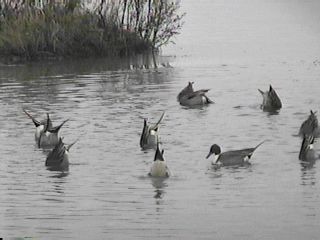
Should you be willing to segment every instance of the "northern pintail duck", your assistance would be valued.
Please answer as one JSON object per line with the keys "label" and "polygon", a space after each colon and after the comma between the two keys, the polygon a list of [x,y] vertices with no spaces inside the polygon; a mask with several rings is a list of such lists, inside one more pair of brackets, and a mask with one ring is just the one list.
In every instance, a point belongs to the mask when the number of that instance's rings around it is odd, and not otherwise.
{"label": "northern pintail duck", "polygon": [[249,148],[238,150],[229,151],[221,153],[221,148],[217,144],[213,144],[210,149],[209,154],[205,157],[208,159],[213,153],[215,157],[213,162],[212,163],[213,165],[217,165],[219,164],[223,166],[242,165],[246,163],[250,163],[248,161],[252,156],[254,152],[264,141],[263,141],[253,148]]}
{"label": "northern pintail duck", "polygon": [[204,105],[209,104],[214,102],[206,96],[206,93],[210,90],[208,89],[203,89],[195,91],[194,92],[193,86],[193,82],[189,82],[187,86],[178,94],[177,99],[181,105],[186,106],[191,106]]}
{"label": "northern pintail duck", "polygon": [[264,92],[262,90],[258,89],[258,91],[262,94],[263,100],[261,107],[264,111],[276,111],[280,109],[281,109],[282,105],[281,101],[279,97],[276,92],[270,84],[269,90]]}
{"label": "northern pintail duck", "polygon": [[76,141],[68,146],[63,143],[62,138],[59,138],[59,140],[55,147],[54,148],[48,155],[46,160],[45,165],[49,170],[58,171],[68,171],[69,167],[69,158],[68,156],[70,148],[76,143]]}
{"label": "northern pintail duck", "polygon": [[51,147],[55,146],[58,142],[60,135],[59,131],[64,124],[68,121],[68,119],[64,121],[59,125],[54,127],[50,118],[49,114],[47,114],[47,118],[48,119],[39,121],[36,119],[29,113],[25,110],[23,110],[26,115],[32,120],[36,128],[35,133],[35,140],[38,146],[41,147]]}
{"label": "northern pintail duck", "polygon": [[161,122],[164,116],[165,112],[163,112],[160,118],[156,124],[154,125],[153,126],[148,123],[148,119],[146,118],[144,119],[144,123],[143,128],[140,139],[140,146],[142,149],[155,148],[157,144],[158,140],[159,129],[159,125]]}
{"label": "northern pintail duck", "polygon": [[320,132],[318,124],[318,120],[316,114],[316,110],[314,113],[311,109],[309,117],[303,122],[300,128],[299,133],[300,136],[309,136],[318,137],[320,133]]}
{"label": "northern pintail duck", "polygon": [[313,146],[314,140],[314,136],[310,135],[308,136],[304,136],[302,142],[299,154],[299,159],[304,162],[306,163],[313,164],[314,162],[319,156],[317,156]]}
{"label": "northern pintail duck", "polygon": [[48,128],[51,129],[53,127],[51,119],[46,119],[39,121],[24,109],[23,108],[24,113],[32,120],[36,128],[35,133],[35,141],[38,142],[41,134],[47,126],[46,126],[48,122]]}
{"label": "northern pintail duck", "polygon": [[39,138],[35,140],[37,140],[38,147],[47,148],[53,147],[57,145],[59,141],[60,135],[60,130],[63,125],[68,121],[68,119],[64,121],[59,125],[55,127],[50,128],[49,126],[50,118],[48,112],[47,115],[47,124],[43,126],[46,126],[40,134]]}
{"label": "northern pintail duck", "polygon": [[154,160],[149,173],[149,176],[156,177],[168,177],[170,176],[170,172],[167,165],[163,155],[164,155],[164,150],[160,151],[159,145],[159,141],[157,144],[157,148],[155,153]]}

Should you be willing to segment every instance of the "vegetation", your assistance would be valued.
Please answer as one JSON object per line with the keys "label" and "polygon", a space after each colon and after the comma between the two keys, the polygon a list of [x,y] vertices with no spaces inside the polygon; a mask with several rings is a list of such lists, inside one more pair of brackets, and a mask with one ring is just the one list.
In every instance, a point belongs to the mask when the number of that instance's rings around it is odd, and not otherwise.
{"label": "vegetation", "polygon": [[134,54],[158,49],[163,45],[169,43],[175,35],[179,33],[182,26],[182,19],[184,15],[178,13],[180,3],[167,0],[98,0],[97,4],[90,9],[80,3],[80,0],[70,0],[62,4],[57,4],[52,1],[40,7],[36,4],[38,0],[0,0],[0,56],[15,56],[28,60],[33,60],[54,57],[122,56]]}

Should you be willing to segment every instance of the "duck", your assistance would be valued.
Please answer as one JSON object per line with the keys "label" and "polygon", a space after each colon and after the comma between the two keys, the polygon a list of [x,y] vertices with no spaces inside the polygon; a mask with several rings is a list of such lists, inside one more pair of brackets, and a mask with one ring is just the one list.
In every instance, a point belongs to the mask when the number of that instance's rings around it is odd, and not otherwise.
{"label": "duck", "polygon": [[58,171],[68,171],[69,169],[69,151],[72,146],[77,142],[77,140],[71,144],[67,146],[63,143],[63,139],[60,137],[58,142],[52,150],[48,155],[46,159],[45,165],[49,170]]}
{"label": "duck", "polygon": [[314,162],[319,156],[317,156],[313,146],[315,138],[311,135],[304,135],[301,145],[299,155],[299,160],[300,160],[306,163],[313,164]]}
{"label": "duck", "polygon": [[163,112],[160,118],[156,124],[154,125],[153,126],[148,123],[148,119],[146,118],[144,118],[144,122],[142,131],[140,139],[140,147],[145,150],[145,149],[154,148],[156,147],[158,141],[159,129],[159,125],[163,119],[165,114],[165,112]]}
{"label": "duck", "polygon": [[254,152],[258,147],[264,143],[264,141],[263,141],[253,148],[249,148],[224,152],[222,154],[220,146],[216,144],[213,144],[210,148],[209,154],[206,157],[207,160],[213,153],[215,157],[213,162],[211,163],[214,165],[231,166],[235,165],[239,165],[250,164],[248,161],[252,156]]}
{"label": "duck", "polygon": [[318,137],[320,133],[319,127],[318,124],[318,120],[316,114],[318,112],[310,110],[310,114],[308,118],[301,124],[299,131],[299,135],[303,137],[308,136]]}
{"label": "duck", "polygon": [[164,158],[164,152],[163,148],[160,152],[159,142],[158,140],[157,144],[157,148],[155,153],[154,160],[149,173],[148,175],[152,177],[168,177],[171,175],[168,167]]}
{"label": "duck", "polygon": [[264,111],[276,111],[281,109],[282,108],[282,104],[280,99],[273,87],[270,84],[268,92],[267,90],[265,92],[259,89],[257,90],[262,94],[263,100],[261,107],[263,110]]}
{"label": "duck", "polygon": [[34,124],[36,128],[35,133],[35,141],[38,142],[41,134],[43,132],[46,127],[47,123],[48,123],[48,127],[49,129],[53,127],[51,119],[50,118],[48,122],[46,118],[40,121],[36,119],[28,112],[24,109],[23,108],[23,112],[31,119]]}
{"label": "duck", "polygon": [[205,105],[213,103],[213,101],[206,96],[206,93],[211,89],[203,89],[195,91],[194,92],[193,86],[194,82],[188,82],[188,85],[178,94],[177,99],[179,103],[183,106],[190,106]]}
{"label": "duck", "polygon": [[68,119],[64,121],[59,125],[55,127],[50,128],[49,126],[50,118],[49,113],[47,113],[47,124],[44,125],[44,127],[43,131],[40,132],[40,135],[38,139],[36,139],[37,143],[39,148],[50,148],[55,146],[58,144],[60,136],[60,131],[61,127],[70,119]]}

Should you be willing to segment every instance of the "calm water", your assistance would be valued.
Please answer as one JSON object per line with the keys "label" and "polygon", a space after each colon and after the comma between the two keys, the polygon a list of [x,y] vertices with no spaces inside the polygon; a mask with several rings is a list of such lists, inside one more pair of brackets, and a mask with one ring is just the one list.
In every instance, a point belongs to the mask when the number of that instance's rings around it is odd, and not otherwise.
{"label": "calm water", "polygon": [[[182,34],[176,40],[177,44],[164,49],[162,58],[157,59],[157,63],[170,63],[171,67],[154,68],[151,58],[106,61],[102,59],[95,60],[8,66],[0,66],[0,101],[1,105],[0,162],[0,236],[5,237],[33,237],[37,239],[255,239],[318,239],[320,234],[320,162],[305,170],[298,161],[300,139],[294,136],[311,108],[319,111],[320,39],[320,5],[317,0],[303,1],[224,0],[182,1],[183,9],[187,14]],[[47,153],[37,148],[34,142],[34,126],[21,109],[25,107],[41,119],[49,111],[55,123],[71,118],[62,130],[65,142],[69,143],[79,138],[79,142],[70,150],[70,173],[50,172],[44,166]],[[143,123],[142,117],[148,117],[155,123],[163,110],[167,113],[160,130],[166,159],[174,176],[162,182],[146,177],[154,155],[153,151],[142,152],[139,147],[139,136]],[[251,167],[213,170],[205,158],[211,144],[218,143],[225,150],[254,146],[262,140],[268,140],[254,153]],[[195,81],[195,88],[210,88],[209,96],[215,101],[214,105],[197,109],[187,109],[176,103],[176,96],[188,81]],[[271,82],[283,101],[283,108],[277,116],[262,112],[258,107],[262,100],[257,88],[266,89]],[[149,62],[149,68],[140,67]],[[320,150],[320,143],[314,146]]]}

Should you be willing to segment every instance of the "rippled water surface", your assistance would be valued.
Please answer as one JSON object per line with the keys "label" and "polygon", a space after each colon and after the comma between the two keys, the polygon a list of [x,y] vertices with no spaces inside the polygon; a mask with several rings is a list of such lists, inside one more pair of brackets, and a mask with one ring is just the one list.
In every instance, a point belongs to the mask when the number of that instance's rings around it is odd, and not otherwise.
{"label": "rippled water surface", "polygon": [[[0,143],[0,214],[0,233],[2,237],[32,237],[39,239],[318,239],[320,235],[320,186],[320,162],[306,168],[302,167],[298,159],[300,140],[296,135],[302,122],[307,118],[310,109],[319,111],[320,41],[320,4],[315,0],[307,1],[219,0],[193,1],[182,1],[182,10],[187,12],[182,33],[176,40],[176,44],[163,49],[163,57],[155,59],[159,67],[155,68],[152,58],[109,60],[101,59],[76,61],[0,66],[0,118],[1,124]],[[70,118],[61,131],[65,142],[70,143],[80,138],[70,152],[70,168],[68,173],[48,171],[44,165],[47,153],[37,147],[34,141],[34,126],[21,110],[26,108],[41,120],[49,112],[55,124]],[[139,138],[145,116],[155,123],[165,109],[166,115],[160,129],[165,155],[173,176],[165,180],[152,179],[147,176],[154,154],[153,150],[140,151]],[[255,153],[249,167],[211,169],[209,160],[204,159],[211,144],[217,143],[225,150],[254,146],[263,140],[267,140]],[[190,109],[180,106],[176,101],[176,95],[190,81],[195,81],[195,88],[210,88],[208,95],[216,103],[207,107]],[[266,114],[258,107],[262,100],[257,88],[267,90],[269,83],[273,85],[282,100],[283,108],[278,114]],[[320,152],[320,145],[315,143],[315,148]]]}

